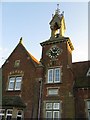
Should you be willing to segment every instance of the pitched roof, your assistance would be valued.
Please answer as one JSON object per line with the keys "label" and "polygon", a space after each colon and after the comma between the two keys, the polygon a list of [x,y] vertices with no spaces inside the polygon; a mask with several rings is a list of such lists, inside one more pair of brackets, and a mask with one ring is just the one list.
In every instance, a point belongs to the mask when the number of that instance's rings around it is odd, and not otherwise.
{"label": "pitched roof", "polygon": [[[29,56],[31,61],[32,61],[35,66],[40,65],[40,62],[32,55],[30,55],[32,54],[28,52],[25,47],[22,43],[22,39],[20,37],[20,40],[18,44],[10,55],[7,60],[10,58],[10,57],[19,46],[21,46],[26,55],[28,55]],[[3,65],[7,62],[5,60],[5,63]]]}
{"label": "pitched roof", "polygon": [[78,88],[90,88],[90,77],[78,77],[80,78],[76,78],[75,83],[75,87]]}
{"label": "pitched roof", "polygon": [[19,96],[3,96],[2,99],[2,106],[6,106],[17,107],[21,107],[25,108],[27,106],[25,104]]}
{"label": "pitched roof", "polygon": [[40,64],[40,62],[32,55],[30,55],[32,54],[27,51],[29,56],[31,57],[29,58],[33,58],[32,59],[36,64]]}
{"label": "pitched roof", "polygon": [[90,61],[84,61],[80,62],[77,62],[73,63],[73,69],[75,80],[75,87],[78,87],[87,88],[85,87],[90,88],[90,76],[87,76],[87,73],[90,67]]}
{"label": "pitched roof", "polygon": [[37,65],[41,63],[32,55],[30,55],[32,54],[28,52],[22,43],[20,39],[20,41],[18,45],[21,44],[24,49],[26,53],[27,54],[28,54],[30,58],[31,58],[35,65],[37,64]]}

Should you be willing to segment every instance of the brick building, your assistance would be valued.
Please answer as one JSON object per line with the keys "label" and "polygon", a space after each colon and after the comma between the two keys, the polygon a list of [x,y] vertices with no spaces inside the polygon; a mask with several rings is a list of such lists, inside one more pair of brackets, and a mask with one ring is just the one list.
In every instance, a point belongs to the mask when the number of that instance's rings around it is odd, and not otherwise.
{"label": "brick building", "polygon": [[63,13],[59,14],[59,9],[55,10],[55,14],[50,22],[51,35],[49,39],[41,43],[40,43],[42,47],[42,56],[40,60],[41,61],[36,60],[26,49],[22,43],[22,38],[20,38],[20,40],[18,44],[11,54],[2,66],[2,96],[3,94],[2,101],[2,107],[0,110],[0,117],[4,119],[5,118],[9,119],[14,118],[20,119],[23,118],[57,118],[87,118],[90,120],[90,61],[87,61],[72,63],[72,52],[74,48],[71,41],[69,37],[65,37],[64,34],[66,28],[65,26],[65,22]]}

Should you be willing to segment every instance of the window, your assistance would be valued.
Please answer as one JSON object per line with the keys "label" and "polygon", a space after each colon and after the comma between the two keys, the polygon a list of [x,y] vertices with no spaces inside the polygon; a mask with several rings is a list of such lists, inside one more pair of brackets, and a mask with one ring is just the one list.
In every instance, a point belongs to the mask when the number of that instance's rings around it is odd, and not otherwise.
{"label": "window", "polygon": [[50,110],[51,108],[52,110],[52,103],[46,103],[46,109]]}
{"label": "window", "polygon": [[[12,120],[12,114],[13,110],[11,109],[6,109],[8,110],[2,109],[0,109],[0,120]],[[21,110],[17,110],[17,115],[14,117],[18,119],[14,119],[17,120],[22,120],[23,116],[23,111]]]}
{"label": "window", "polygon": [[59,118],[59,111],[53,111],[53,118]]}
{"label": "window", "polygon": [[17,120],[21,120],[22,118],[22,111],[20,110],[18,110],[17,115]]}
{"label": "window", "polygon": [[54,69],[49,69],[48,72],[48,83],[59,83],[60,81],[60,68],[56,68]]}
{"label": "window", "polygon": [[57,118],[61,118],[61,113],[60,102],[55,102],[57,103],[51,102],[53,103],[46,103],[46,117],[47,119],[52,118],[52,119]]}
{"label": "window", "polygon": [[52,111],[46,111],[46,118],[50,119],[51,117],[52,119]]}
{"label": "window", "polygon": [[48,72],[48,81],[49,83],[53,83],[53,69],[49,69]]}
{"label": "window", "polygon": [[21,89],[21,85],[22,77],[16,77],[16,79],[15,90],[20,90]]}
{"label": "window", "polygon": [[15,90],[20,90],[21,88],[22,77],[18,76],[13,76],[9,78],[8,90],[12,90],[10,91]]}
{"label": "window", "polygon": [[55,80],[54,78],[55,82],[59,82],[60,80],[60,69],[58,68],[54,70],[54,72],[55,76],[54,74]]}
{"label": "window", "polygon": [[58,95],[58,88],[48,88],[48,95]]}
{"label": "window", "polygon": [[88,116],[88,120],[90,120],[90,100],[87,101],[87,106]]}
{"label": "window", "polygon": [[0,109],[0,120],[4,120],[5,118],[5,110],[4,109]]}
{"label": "window", "polygon": [[8,109],[10,110],[7,110],[6,115],[6,120],[11,120],[12,118],[12,109]]}
{"label": "window", "polygon": [[90,110],[88,110],[88,120],[90,120]]}
{"label": "window", "polygon": [[87,108],[90,109],[90,101],[87,101]]}
{"label": "window", "polygon": [[53,109],[59,109],[60,105],[60,103],[53,103]]}
{"label": "window", "polygon": [[9,80],[9,85],[8,90],[13,90],[14,86],[15,78],[13,77],[12,76]]}

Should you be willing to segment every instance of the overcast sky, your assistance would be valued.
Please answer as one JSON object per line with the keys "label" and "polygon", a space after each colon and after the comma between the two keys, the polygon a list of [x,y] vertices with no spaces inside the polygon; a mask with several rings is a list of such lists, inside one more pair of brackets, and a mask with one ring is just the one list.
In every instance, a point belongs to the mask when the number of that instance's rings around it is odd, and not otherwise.
{"label": "overcast sky", "polygon": [[51,32],[49,22],[51,21],[52,15],[55,11],[57,7],[57,4],[59,3],[60,10],[61,12],[64,11],[64,13],[66,28],[65,37],[69,37],[71,40],[74,47],[74,49],[72,57],[73,62],[81,61],[85,61],[88,60],[88,2],[87,2],[4,2],[0,3],[0,27],[2,27],[2,29],[0,29],[0,66],[2,65],[11,53],[18,43],[21,36],[22,38],[23,36],[23,43],[27,50],[35,57],[40,61],[42,50],[40,43],[50,38]]}

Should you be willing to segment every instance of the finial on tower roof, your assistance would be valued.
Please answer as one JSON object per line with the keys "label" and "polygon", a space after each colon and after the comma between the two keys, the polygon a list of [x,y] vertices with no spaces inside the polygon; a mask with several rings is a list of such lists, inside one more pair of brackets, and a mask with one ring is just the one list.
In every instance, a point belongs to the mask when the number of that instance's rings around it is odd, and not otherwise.
{"label": "finial on tower roof", "polygon": [[59,4],[57,4],[57,9],[59,9]]}
{"label": "finial on tower roof", "polygon": [[57,4],[57,8],[55,12],[57,14],[59,14],[60,13],[59,4]]}

